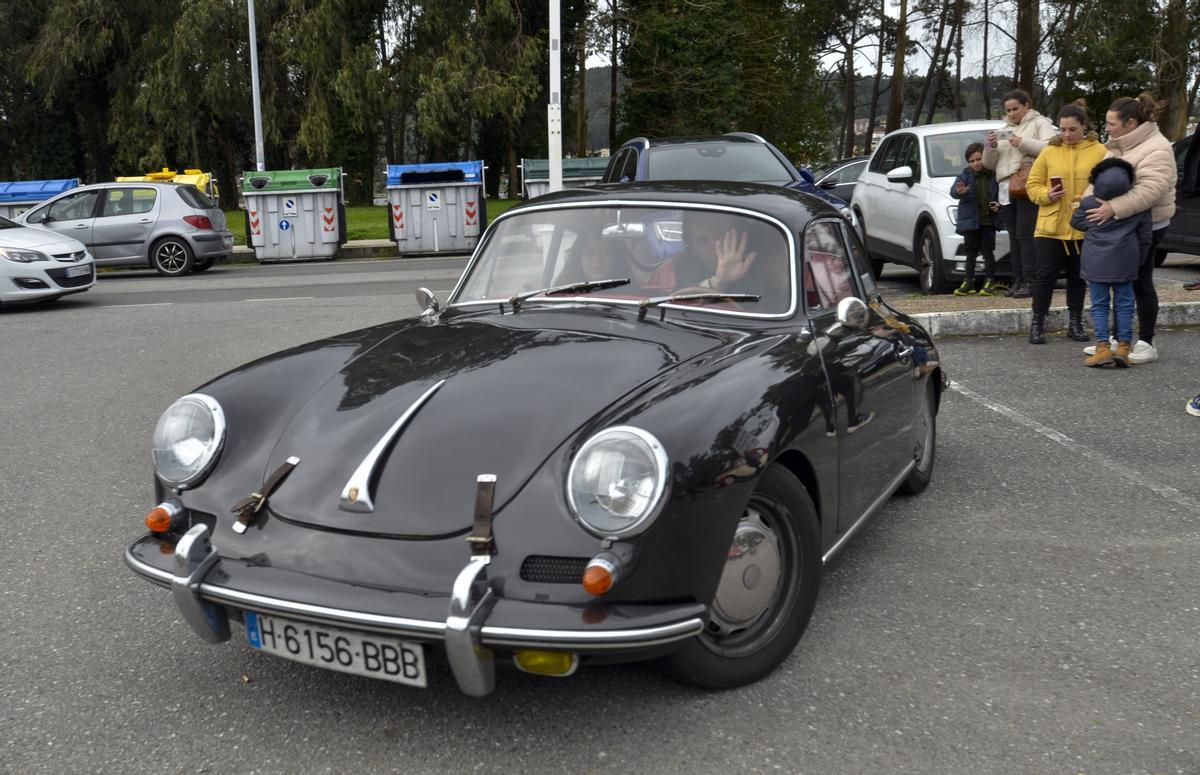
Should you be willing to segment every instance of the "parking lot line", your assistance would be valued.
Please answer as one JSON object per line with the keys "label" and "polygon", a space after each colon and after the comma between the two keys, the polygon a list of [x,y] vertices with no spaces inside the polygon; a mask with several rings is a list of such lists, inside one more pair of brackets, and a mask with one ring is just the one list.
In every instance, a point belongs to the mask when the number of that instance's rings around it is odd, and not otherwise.
{"label": "parking lot line", "polygon": [[951,381],[950,389],[1024,427],[1080,455],[1092,463],[1103,467],[1111,472],[1148,489],[1163,498],[1176,504],[1192,510],[1200,510],[1200,500],[1192,498],[1176,488],[1162,484],[1133,469],[1127,464],[1119,462],[1012,408],[989,399],[955,381]]}
{"label": "parking lot line", "polygon": [[303,297],[282,297],[262,298],[244,299],[243,302],[279,301],[292,300],[305,300],[312,299],[315,297],[309,296]]}
{"label": "parking lot line", "polygon": [[169,306],[173,304],[172,302],[160,302],[158,303],[125,304],[119,305],[100,305],[104,308],[123,308],[138,307],[161,306]]}

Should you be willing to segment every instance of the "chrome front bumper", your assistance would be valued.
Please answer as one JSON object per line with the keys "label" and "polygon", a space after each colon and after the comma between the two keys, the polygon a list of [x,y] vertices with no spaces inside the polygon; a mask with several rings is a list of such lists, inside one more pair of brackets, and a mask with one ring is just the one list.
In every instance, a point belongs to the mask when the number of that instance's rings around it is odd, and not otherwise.
{"label": "chrome front bumper", "polygon": [[[466,695],[485,696],[494,689],[494,649],[538,649],[589,653],[646,650],[692,638],[703,630],[706,612],[703,605],[633,606],[620,609],[619,615],[606,617],[627,626],[598,625],[587,628],[556,626],[579,621],[571,606],[506,600],[498,595],[487,576],[488,558],[474,558],[461,570],[451,590],[449,607],[444,619],[414,618],[293,601],[274,595],[255,594],[216,580],[230,578],[209,538],[207,525],[194,525],[175,547],[173,572],[140,559],[134,550],[147,540],[143,538],[125,551],[125,563],[135,572],[153,583],[169,588],[185,620],[198,636],[212,644],[229,640],[228,608],[274,614],[442,644],[459,687]],[[552,627],[529,626],[532,620],[553,622]]]}

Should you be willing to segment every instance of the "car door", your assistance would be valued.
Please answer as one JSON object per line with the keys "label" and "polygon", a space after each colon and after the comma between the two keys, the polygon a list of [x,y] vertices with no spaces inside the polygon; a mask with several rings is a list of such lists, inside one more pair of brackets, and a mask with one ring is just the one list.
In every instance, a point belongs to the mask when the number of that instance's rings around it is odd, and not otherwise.
{"label": "car door", "polygon": [[862,214],[863,236],[869,250],[881,256],[891,257],[894,240],[888,237],[888,202],[891,186],[886,178],[886,171],[895,168],[904,135],[892,134],[883,140],[859,178],[854,194]]}
{"label": "car door", "polygon": [[830,431],[838,437],[838,531],[848,528],[881,496],[912,459],[912,432],[915,398],[911,347],[905,343],[904,335],[870,305],[868,323],[861,329],[851,328],[837,321],[837,304],[846,297],[857,297],[866,305],[872,300],[863,284],[871,269],[856,267],[851,258],[852,237],[846,234],[842,223],[831,218],[811,222],[804,232],[803,280],[805,301],[815,342],[821,354],[831,394],[830,413],[835,421]]}
{"label": "car door", "polygon": [[1177,141],[1175,147],[1179,181],[1176,198],[1177,207],[1162,241],[1165,250],[1200,255],[1200,131],[1190,137]]}
{"label": "car door", "polygon": [[91,248],[94,217],[99,194],[96,189],[68,193],[42,207],[27,214],[25,223],[36,224],[77,240]]}
{"label": "car door", "polygon": [[98,265],[114,265],[136,263],[144,263],[144,244],[151,234],[158,219],[159,210],[158,191],[152,187],[113,187],[102,190],[101,205],[93,226],[94,256]]}
{"label": "car door", "polygon": [[[884,176],[881,215],[883,222],[881,238],[886,241],[885,252],[895,259],[913,265],[913,240],[916,218],[921,206],[920,196],[914,184],[922,178],[922,166],[920,156],[920,143],[915,135],[908,133],[896,135],[897,144],[895,154],[887,160],[889,166]],[[906,166],[913,172],[910,180],[893,181],[887,180],[886,173]]]}

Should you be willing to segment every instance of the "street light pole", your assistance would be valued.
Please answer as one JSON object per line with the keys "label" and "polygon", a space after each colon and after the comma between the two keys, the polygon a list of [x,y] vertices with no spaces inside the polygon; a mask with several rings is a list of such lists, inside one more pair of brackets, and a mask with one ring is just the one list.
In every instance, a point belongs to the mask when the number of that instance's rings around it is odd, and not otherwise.
{"label": "street light pole", "polygon": [[265,161],[261,107],[261,99],[259,82],[255,8],[254,0],[247,0],[248,4],[249,33],[253,104],[253,115],[255,132],[256,170],[260,172],[265,170]]}
{"label": "street light pole", "polygon": [[561,90],[560,0],[550,0],[549,20],[550,24],[550,43],[549,47],[550,69],[548,116],[549,182],[549,192],[562,191],[562,117]]}

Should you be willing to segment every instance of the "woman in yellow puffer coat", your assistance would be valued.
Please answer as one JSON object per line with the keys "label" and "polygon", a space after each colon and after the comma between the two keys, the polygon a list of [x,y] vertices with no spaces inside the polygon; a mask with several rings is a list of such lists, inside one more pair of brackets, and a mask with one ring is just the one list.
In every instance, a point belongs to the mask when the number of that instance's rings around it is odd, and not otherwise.
{"label": "woman in yellow puffer coat", "polygon": [[1082,233],[1072,228],[1070,222],[1073,211],[1089,184],[1088,178],[1093,167],[1105,157],[1106,150],[1093,133],[1085,133],[1087,110],[1078,102],[1062,107],[1058,117],[1059,137],[1051,140],[1038,156],[1030,172],[1026,186],[1027,197],[1039,206],[1034,238],[1036,260],[1032,282],[1032,319],[1028,341],[1034,344],[1045,344],[1044,327],[1055,283],[1060,272],[1065,269],[1069,318],[1067,336],[1077,341],[1090,341],[1091,337],[1084,331],[1082,319],[1086,284],[1079,276]]}

